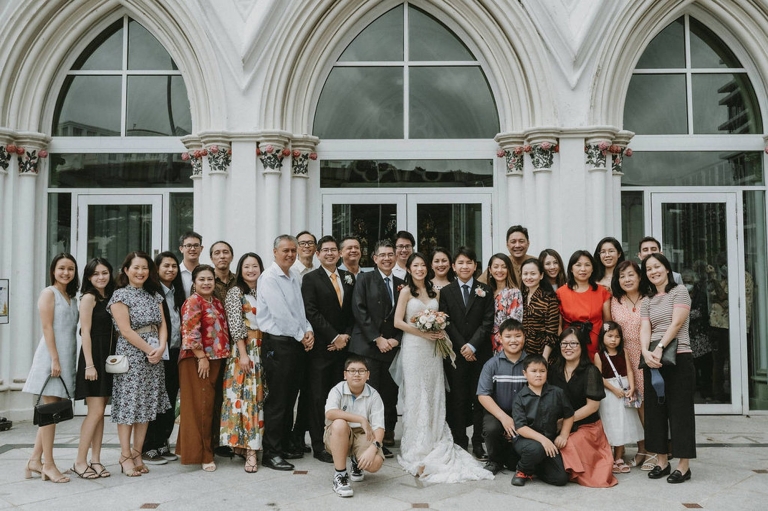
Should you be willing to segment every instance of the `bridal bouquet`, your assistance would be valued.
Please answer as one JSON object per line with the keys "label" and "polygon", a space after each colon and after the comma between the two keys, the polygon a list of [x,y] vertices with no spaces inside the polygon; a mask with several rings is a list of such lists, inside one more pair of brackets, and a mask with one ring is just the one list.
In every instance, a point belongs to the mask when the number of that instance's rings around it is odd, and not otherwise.
{"label": "bridal bouquet", "polygon": [[449,357],[452,365],[455,369],[455,360],[456,356],[452,348],[452,344],[445,331],[446,328],[449,323],[448,319],[449,317],[446,313],[430,309],[426,309],[421,312],[413,316],[410,320],[418,330],[425,333],[440,332],[444,335],[435,341],[435,355],[439,354],[443,358]]}

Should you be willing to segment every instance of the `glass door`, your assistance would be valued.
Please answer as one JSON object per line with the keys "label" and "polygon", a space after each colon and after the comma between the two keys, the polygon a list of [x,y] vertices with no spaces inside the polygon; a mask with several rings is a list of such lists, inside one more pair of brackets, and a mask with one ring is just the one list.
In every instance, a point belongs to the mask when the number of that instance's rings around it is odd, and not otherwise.
{"label": "glass door", "polygon": [[137,250],[145,251],[153,257],[160,251],[162,243],[162,212],[163,198],[162,194],[152,195],[78,195],[77,253],[76,257],[82,266],[94,257],[105,257],[117,272],[124,258],[129,252]]}
{"label": "glass door", "polygon": [[738,258],[738,238],[737,193],[653,193],[651,197],[652,235],[661,242],[663,253],[668,257],[674,271],[680,274],[691,295],[690,336],[697,376],[696,413],[742,413],[742,318],[745,314],[743,290],[751,285],[751,277],[745,274]]}

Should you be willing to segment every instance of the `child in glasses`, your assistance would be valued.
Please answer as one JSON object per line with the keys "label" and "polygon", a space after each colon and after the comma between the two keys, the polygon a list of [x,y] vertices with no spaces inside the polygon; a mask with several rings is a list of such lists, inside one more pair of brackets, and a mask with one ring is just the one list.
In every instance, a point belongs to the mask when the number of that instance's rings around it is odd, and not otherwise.
{"label": "child in glasses", "polygon": [[[325,407],[326,425],[324,435],[325,449],[332,454],[335,471],[333,482],[334,491],[341,497],[351,497],[354,493],[348,481],[360,482],[364,479],[364,470],[374,474],[380,469],[384,460],[382,445],[385,430],[384,425],[384,404],[378,392],[366,383],[369,377],[369,371],[364,357],[353,355],[345,361],[344,379],[329,392]],[[351,474],[347,474],[346,459],[351,454],[352,463]]]}

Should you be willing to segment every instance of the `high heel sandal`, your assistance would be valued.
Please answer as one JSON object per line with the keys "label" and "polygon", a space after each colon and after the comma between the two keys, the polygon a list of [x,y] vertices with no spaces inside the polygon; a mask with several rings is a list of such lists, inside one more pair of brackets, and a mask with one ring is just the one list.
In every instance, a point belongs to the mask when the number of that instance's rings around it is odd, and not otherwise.
{"label": "high heel sandal", "polygon": [[129,460],[133,463],[133,457],[129,456],[120,455],[119,462],[121,469],[121,473],[124,473],[128,477],[137,477],[141,476],[141,472],[137,470],[135,466],[127,470],[124,468],[123,463]]}
{"label": "high heel sandal", "polygon": [[70,482],[70,478],[67,476],[59,472],[58,476],[54,475],[53,476],[47,473],[44,465],[41,471],[41,477],[43,482],[49,480],[54,483],[66,483]]}
{"label": "high heel sandal", "polygon": [[[99,462],[91,462],[90,466],[98,476],[100,478],[106,478],[111,476],[111,473],[107,470],[105,466]],[[97,466],[101,468],[98,470],[96,469]]]}
{"label": "high heel sandal", "polygon": [[258,469],[257,454],[257,450],[248,450],[246,454],[244,469],[246,473],[256,473]]}
{"label": "high heel sandal", "polygon": [[[42,476],[42,461],[38,460],[29,459],[26,465],[24,473],[25,473],[25,479],[29,479],[33,478],[32,473],[35,473]],[[30,465],[34,460],[41,464],[39,469],[31,467]]]}
{"label": "high heel sandal", "polygon": [[72,472],[76,474],[79,478],[84,479],[98,479],[99,475],[96,472],[91,465],[86,465],[86,468],[82,472],[78,472],[76,467],[76,463],[74,463],[71,469]]}
{"label": "high heel sandal", "polygon": [[[136,452],[136,455],[132,456],[134,463],[135,469],[139,471],[142,474],[149,474],[149,469],[143,462],[141,453],[136,449],[131,449],[132,452]],[[137,465],[136,461],[137,457],[139,461]]]}

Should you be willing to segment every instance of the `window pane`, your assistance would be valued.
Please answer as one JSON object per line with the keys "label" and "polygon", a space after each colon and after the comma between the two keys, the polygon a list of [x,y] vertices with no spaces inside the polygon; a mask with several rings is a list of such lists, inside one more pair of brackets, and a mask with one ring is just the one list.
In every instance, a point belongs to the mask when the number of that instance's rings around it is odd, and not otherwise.
{"label": "window pane", "polygon": [[746,73],[736,74],[692,74],[693,114],[694,134],[737,134],[762,133],[762,126],[759,107],[756,96]]}
{"label": "window pane", "polygon": [[349,234],[355,236],[360,240],[362,253],[359,265],[364,268],[369,268],[375,265],[372,257],[375,244],[381,239],[392,239],[397,231],[397,204],[332,204],[332,234],[338,241]]}
{"label": "window pane", "polygon": [[128,76],[126,131],[126,136],[183,136],[191,133],[191,117],[188,97],[185,85],[181,76]]}
{"label": "window pane", "polygon": [[499,122],[493,95],[482,71],[479,67],[419,67],[410,69],[410,115],[409,120],[410,138],[493,138],[499,131]]}
{"label": "window pane", "polygon": [[[746,320],[747,330],[746,334],[748,366],[749,408],[753,410],[768,410],[768,264],[765,248],[768,243],[767,237],[765,192],[761,189],[752,191],[744,191],[744,231]],[[746,274],[751,277],[752,284],[750,287]]]}
{"label": "window pane", "polygon": [[123,61],[123,55],[122,51],[123,43],[123,19],[120,19],[100,34],[97,38],[92,41],[79,57],[73,66],[71,70],[118,70],[122,69]]}
{"label": "window pane", "polygon": [[119,262],[129,252],[138,250],[151,254],[153,248],[161,248],[152,246],[152,234],[153,230],[152,221],[152,205],[146,204],[120,204],[120,196],[115,196],[115,203],[107,205],[102,204],[88,205],[87,249],[86,262],[95,257],[101,257],[113,262]]}
{"label": "window pane", "polygon": [[73,253],[71,225],[72,218],[71,209],[71,204],[72,198],[70,193],[48,193],[48,218],[47,249],[48,253],[46,261],[51,261],[55,255],[63,252],[68,253]]}
{"label": "window pane", "polygon": [[330,139],[390,139],[403,138],[403,69],[384,67],[346,67],[333,69],[326,82],[318,102],[313,131],[317,137]]}
{"label": "window pane", "polygon": [[60,93],[54,117],[53,130],[56,136],[120,136],[121,116],[121,78],[117,76],[68,76],[65,81]]}
{"label": "window pane", "polygon": [[742,67],[737,58],[717,35],[702,24],[693,18],[689,18],[690,26],[691,64],[693,68],[738,68]]}
{"label": "window pane", "polygon": [[680,17],[655,36],[643,53],[637,64],[637,69],[667,68],[665,69],[685,68],[685,52],[684,19]]}
{"label": "window pane", "polygon": [[416,8],[409,7],[409,61],[435,61],[442,60],[465,61],[472,61],[476,60],[469,50],[463,44],[447,27],[431,16]]}
{"label": "window pane", "polygon": [[403,61],[404,21],[403,6],[401,5],[384,14],[369,25],[355,38],[345,50],[338,60],[343,62],[380,61]]}
{"label": "window pane", "polygon": [[687,134],[687,115],[685,74],[640,75],[634,74],[631,79],[627,94],[624,113],[624,124],[627,130],[640,134]]}
{"label": "window pane", "polygon": [[418,228],[416,236],[418,250],[424,254],[430,254],[438,247],[445,247],[453,254],[457,253],[459,247],[466,246],[473,247],[476,251],[479,261],[485,261],[485,256],[482,252],[482,237],[483,233],[482,214],[482,204],[417,204],[417,222]]}
{"label": "window pane", "polygon": [[763,171],[763,152],[705,152],[701,151],[681,152],[634,152],[632,157],[623,159],[623,169],[622,186],[744,186],[764,184]]}
{"label": "window pane", "polygon": [[191,178],[192,168],[189,161],[182,161],[180,154],[93,154],[82,154],[65,153],[51,155],[49,187],[56,188],[162,188],[175,187],[192,188]]}
{"label": "window pane", "polygon": [[168,52],[151,33],[135,21],[131,20],[129,24],[128,57],[128,70],[173,70],[177,69]]}
{"label": "window pane", "polygon": [[622,247],[628,259],[635,259],[639,242],[645,236],[644,215],[644,203],[642,191],[621,191]]}
{"label": "window pane", "polygon": [[493,160],[488,160],[322,160],[321,165],[321,188],[377,188],[396,187],[433,188],[442,186],[457,187],[493,187]]}
{"label": "window pane", "polygon": [[185,233],[193,230],[193,193],[170,193],[170,209],[168,246],[177,256],[182,261],[183,256],[178,249],[179,244],[177,240]]}

